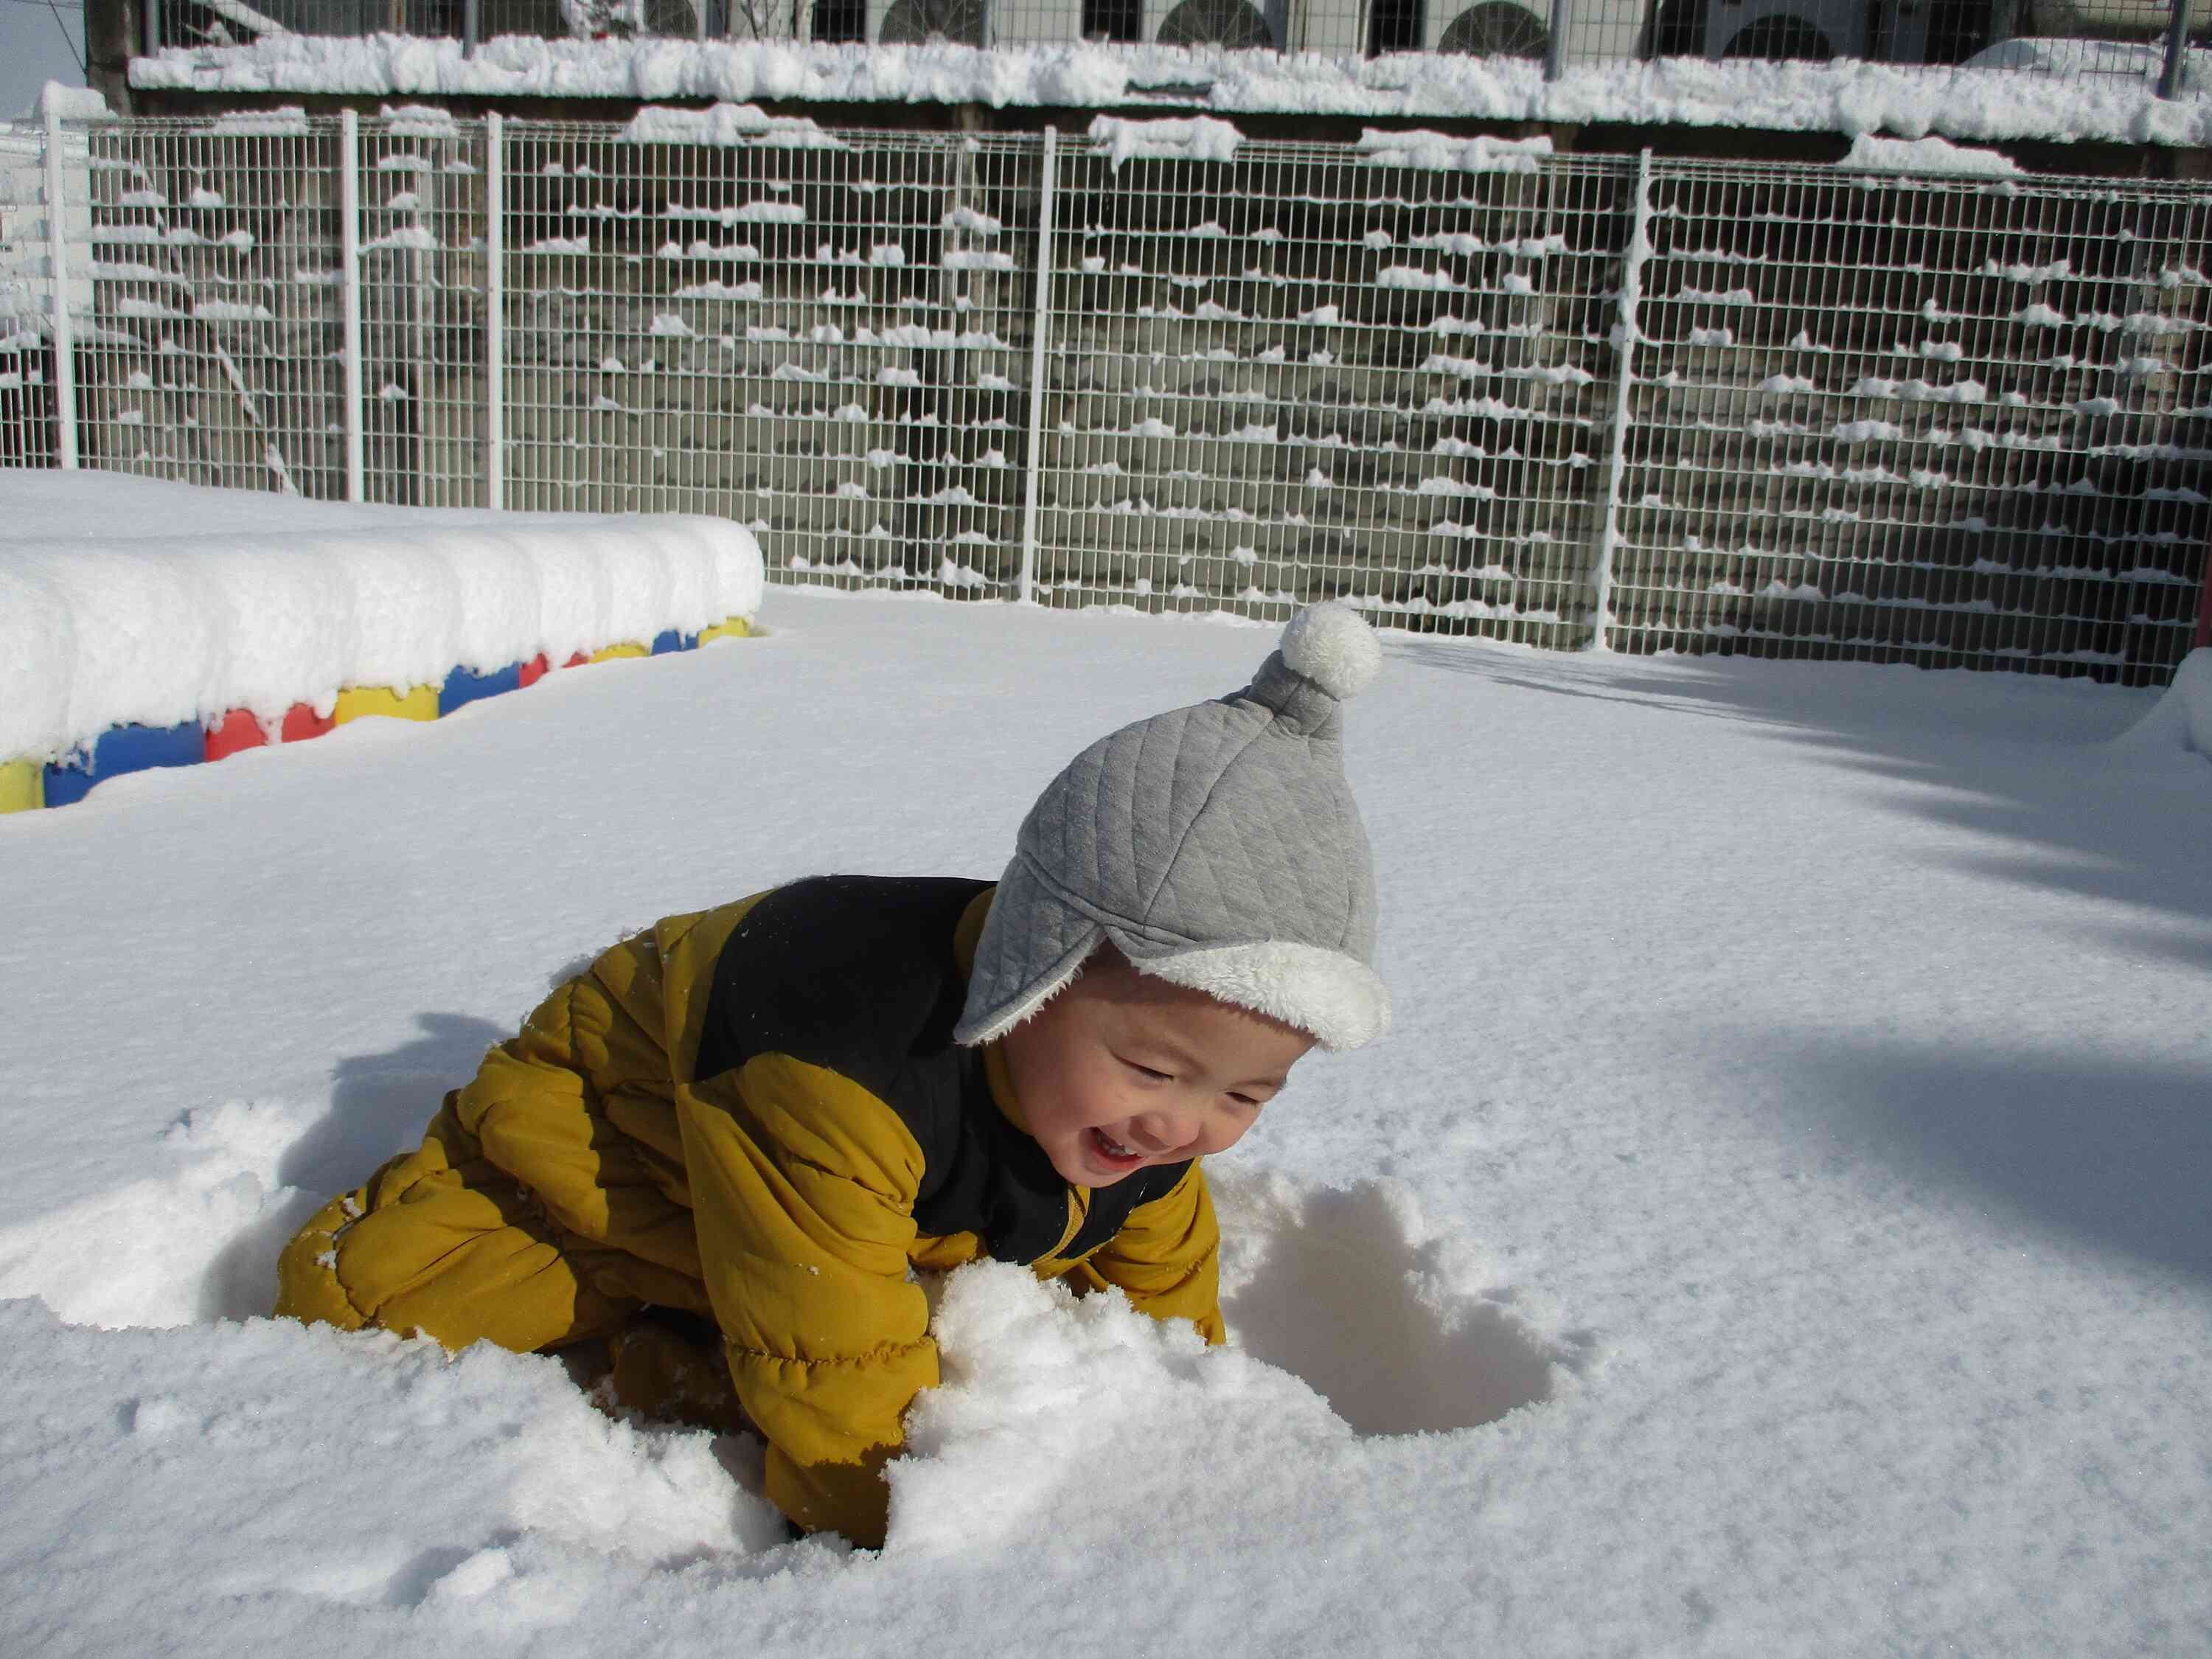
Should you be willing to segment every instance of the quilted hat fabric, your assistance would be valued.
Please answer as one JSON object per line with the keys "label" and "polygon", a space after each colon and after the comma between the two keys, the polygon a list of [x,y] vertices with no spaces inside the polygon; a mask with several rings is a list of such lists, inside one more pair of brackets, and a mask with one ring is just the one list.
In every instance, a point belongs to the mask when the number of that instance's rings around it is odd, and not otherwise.
{"label": "quilted hat fabric", "polygon": [[1026,817],[981,938],[957,1041],[986,1043],[1025,1019],[1066,985],[1102,940],[1109,940],[1140,969],[1285,1021],[1334,1050],[1358,1047],[1388,1029],[1389,997],[1374,968],[1376,906],[1371,852],[1343,769],[1341,702],[1372,678],[1381,655],[1369,628],[1350,607],[1332,603],[1300,612],[1247,688],[1218,700],[1172,710],[1121,729],[1087,748],[1047,788]]}

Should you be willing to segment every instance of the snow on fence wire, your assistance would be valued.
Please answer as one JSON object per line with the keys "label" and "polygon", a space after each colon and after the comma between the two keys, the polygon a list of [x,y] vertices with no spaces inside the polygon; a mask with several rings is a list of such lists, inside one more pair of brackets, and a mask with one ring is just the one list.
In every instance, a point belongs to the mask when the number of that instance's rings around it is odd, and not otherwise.
{"label": "snow on fence wire", "polygon": [[[1553,156],[1543,143],[1373,134],[1358,146],[1250,142],[1221,122],[1104,123],[1085,137],[840,132],[731,106],[605,124],[276,116],[85,123],[63,155],[91,217],[64,252],[77,460],[190,481],[391,502],[718,514],[755,530],[775,580],[1280,617],[1299,602],[1347,594],[1383,624],[1570,647],[1738,651],[2165,679],[2188,647],[2205,573],[2212,393],[2205,377],[2207,193],[2191,186]],[[21,406],[10,441],[33,463],[58,453],[59,396]]]}

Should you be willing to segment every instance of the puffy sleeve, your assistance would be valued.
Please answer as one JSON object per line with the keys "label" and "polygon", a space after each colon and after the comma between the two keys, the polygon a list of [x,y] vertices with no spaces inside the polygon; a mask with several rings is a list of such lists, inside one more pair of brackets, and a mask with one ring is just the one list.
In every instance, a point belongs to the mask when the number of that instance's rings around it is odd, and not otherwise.
{"label": "puffy sleeve", "polygon": [[924,1154],[896,1114],[862,1087],[835,1072],[772,1053],[678,1097],[684,1158],[708,1296],[723,1335],[738,1401],[768,1441],[767,1494],[799,1527],[837,1531],[863,1547],[882,1544],[889,1502],[880,1468],[901,1449],[902,1416],[915,1394],[939,1379],[925,1294],[908,1277],[908,1249],[917,1234],[911,1207],[922,1173]]}
{"label": "puffy sleeve", "polygon": [[1133,1304],[1158,1319],[1190,1319],[1211,1345],[1225,1340],[1218,1295],[1218,1227],[1200,1164],[1194,1161],[1176,1185],[1164,1195],[1135,1207],[1119,1232],[1089,1259],[1088,1266],[1105,1283],[1121,1287]]}

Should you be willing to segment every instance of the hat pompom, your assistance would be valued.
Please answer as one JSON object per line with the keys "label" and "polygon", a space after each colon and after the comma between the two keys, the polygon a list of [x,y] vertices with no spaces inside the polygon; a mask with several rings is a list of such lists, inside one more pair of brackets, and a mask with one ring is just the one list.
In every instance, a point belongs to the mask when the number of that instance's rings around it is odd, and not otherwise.
{"label": "hat pompom", "polygon": [[1335,601],[1307,606],[1291,620],[1282,637],[1279,648],[1285,665],[1340,700],[1352,697],[1373,681],[1381,666],[1380,646],[1372,629],[1351,605]]}

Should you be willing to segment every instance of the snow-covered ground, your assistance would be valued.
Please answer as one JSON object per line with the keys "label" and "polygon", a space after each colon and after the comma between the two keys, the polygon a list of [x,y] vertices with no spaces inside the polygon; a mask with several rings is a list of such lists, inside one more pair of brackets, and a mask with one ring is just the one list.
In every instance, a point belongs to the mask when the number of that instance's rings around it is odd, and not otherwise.
{"label": "snow-covered ground", "polygon": [[1239,1350],[1212,1352],[1106,1300],[1071,1305],[1012,1270],[957,1276],[939,1308],[950,1382],[918,1406],[884,1553],[783,1542],[755,1486],[757,1448],[602,1419],[554,1361],[269,1322],[272,1252],[309,1206],[403,1142],[555,977],[629,927],[810,871],[994,872],[1031,796],[1077,747],[1115,723],[1241,684],[1272,640],[1249,627],[774,591],[763,638],[562,677],[427,726],[372,720],[214,766],[119,778],[75,808],[0,820],[0,1652],[28,1655],[538,1655],[1275,1654],[2183,1656],[2210,1646],[2212,1021],[2212,769],[2172,709],[2128,738],[2158,696],[2045,680],[1850,666],[1572,656],[1389,635],[1383,679],[1350,709],[1350,766],[1376,840],[1400,1030],[1373,1050],[1309,1061],[1248,1140],[1219,1162]]}
{"label": "snow-covered ground", "polygon": [[[1367,58],[1087,45],[977,48],[958,46],[875,46],[771,41],[574,41],[503,36],[466,54],[461,42],[386,35],[347,39],[279,34],[245,46],[177,49],[131,61],[133,88],[235,94],[592,97],[639,100],[691,100],[978,104],[1096,110],[1158,103],[1211,111],[1547,122],[1660,124],[1993,140],[2098,140],[2182,145],[2212,143],[2212,99],[2159,99],[2150,58],[2139,74],[2037,73],[2033,52],[2002,70],[1964,71],[1843,59],[1829,64],[1676,59],[1575,63],[1558,82],[1546,82],[1540,62],[1440,53]],[[2192,53],[2195,86],[2212,85],[2212,54]]]}

